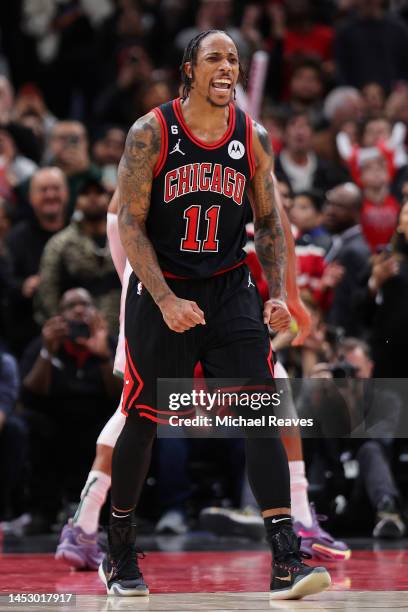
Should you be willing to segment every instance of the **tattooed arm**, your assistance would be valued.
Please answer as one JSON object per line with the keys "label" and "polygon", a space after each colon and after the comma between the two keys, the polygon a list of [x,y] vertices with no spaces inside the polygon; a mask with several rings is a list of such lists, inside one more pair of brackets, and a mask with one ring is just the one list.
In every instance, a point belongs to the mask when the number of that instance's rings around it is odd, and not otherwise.
{"label": "tattooed arm", "polygon": [[151,243],[146,234],[145,224],[150,206],[150,199],[153,176],[153,170],[160,153],[160,128],[153,112],[137,120],[128,133],[124,152],[119,167],[118,179],[119,193],[119,226],[120,238],[130,263],[135,272],[157,303],[170,292],[159,266],[156,254]]}
{"label": "tattooed arm", "polygon": [[286,296],[285,285],[285,274],[287,262],[287,255],[285,238],[276,201],[274,185],[272,174],[273,170],[273,156],[268,133],[262,126],[253,121],[253,147],[256,165],[256,169],[252,182],[252,204],[254,217],[255,235],[255,247],[257,255],[268,283],[270,299],[264,305],[264,321],[269,324],[277,331],[282,331],[288,328],[290,320],[290,316],[285,303]]}
{"label": "tattooed arm", "polygon": [[160,126],[155,115],[152,111],[135,122],[128,134],[124,152],[119,167],[118,179],[119,197],[119,212],[118,217],[120,238],[131,266],[162,312],[165,322],[173,331],[182,332],[200,323],[204,325],[204,314],[194,302],[177,298],[167,284],[160,268],[156,253],[146,231],[146,222],[149,211],[154,167],[160,154],[161,138]]}

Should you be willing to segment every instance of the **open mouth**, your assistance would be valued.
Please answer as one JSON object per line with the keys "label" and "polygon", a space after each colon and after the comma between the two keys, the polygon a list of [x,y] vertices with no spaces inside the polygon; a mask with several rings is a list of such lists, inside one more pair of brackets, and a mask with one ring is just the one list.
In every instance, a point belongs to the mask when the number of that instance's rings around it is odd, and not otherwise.
{"label": "open mouth", "polygon": [[229,79],[219,79],[212,81],[212,87],[216,90],[220,92],[224,92],[230,90],[232,86],[232,81]]}

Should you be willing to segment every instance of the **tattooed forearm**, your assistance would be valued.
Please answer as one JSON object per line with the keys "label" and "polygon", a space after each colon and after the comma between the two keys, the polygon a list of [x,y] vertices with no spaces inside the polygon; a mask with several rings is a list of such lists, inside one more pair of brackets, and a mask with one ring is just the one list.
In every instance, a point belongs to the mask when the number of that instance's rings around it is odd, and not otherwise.
{"label": "tattooed forearm", "polygon": [[256,133],[258,142],[254,152],[258,149],[257,162],[257,167],[252,185],[254,196],[253,208],[254,212],[255,236],[255,246],[257,255],[265,274],[269,287],[270,297],[285,298],[286,243],[280,217],[275,200],[275,192],[272,178],[273,162],[273,156],[270,144],[269,135],[263,127],[255,124]]}
{"label": "tattooed forearm", "polygon": [[145,224],[149,210],[154,167],[160,152],[160,129],[154,114],[149,114],[136,122],[130,130],[126,141],[125,150],[120,163],[118,180],[119,188],[119,212],[118,219],[121,240],[127,256],[132,267],[138,277],[157,303],[166,295],[171,292],[163,276],[153,247],[146,233]]}
{"label": "tattooed forearm", "polygon": [[270,297],[281,298],[285,296],[286,245],[278,211],[274,208],[270,214],[257,219],[255,223],[255,249],[268,283]]}

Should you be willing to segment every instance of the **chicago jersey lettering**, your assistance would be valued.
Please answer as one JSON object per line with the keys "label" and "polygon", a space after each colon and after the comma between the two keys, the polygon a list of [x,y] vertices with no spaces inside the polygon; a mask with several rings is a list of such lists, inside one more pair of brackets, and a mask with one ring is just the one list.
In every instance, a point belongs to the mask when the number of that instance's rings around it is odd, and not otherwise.
{"label": "chicago jersey lettering", "polygon": [[240,265],[245,259],[244,247],[246,240],[245,225],[250,214],[246,191],[255,169],[252,151],[252,121],[244,112],[230,104],[228,126],[222,138],[216,142],[209,144],[200,140],[191,133],[183,118],[181,100],[177,99],[154,109],[161,127],[161,152],[155,168],[151,196],[151,203],[146,223],[147,232],[155,250],[161,267],[165,273],[186,278],[206,278]]}
{"label": "chicago jersey lettering", "polygon": [[209,191],[222,194],[232,199],[238,205],[242,205],[246,181],[245,175],[228,166],[223,168],[221,164],[195,163],[197,164],[188,164],[167,172],[165,176],[164,201],[168,203],[181,196],[192,192],[203,191]]}

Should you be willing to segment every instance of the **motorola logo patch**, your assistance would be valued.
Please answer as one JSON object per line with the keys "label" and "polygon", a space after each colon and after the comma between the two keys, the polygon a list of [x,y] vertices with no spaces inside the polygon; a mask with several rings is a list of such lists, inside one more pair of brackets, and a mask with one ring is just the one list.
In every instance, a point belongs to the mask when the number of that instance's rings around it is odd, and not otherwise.
{"label": "motorola logo patch", "polygon": [[228,148],[228,152],[229,156],[233,159],[240,159],[244,156],[245,152],[245,147],[240,141],[234,140],[229,143]]}

